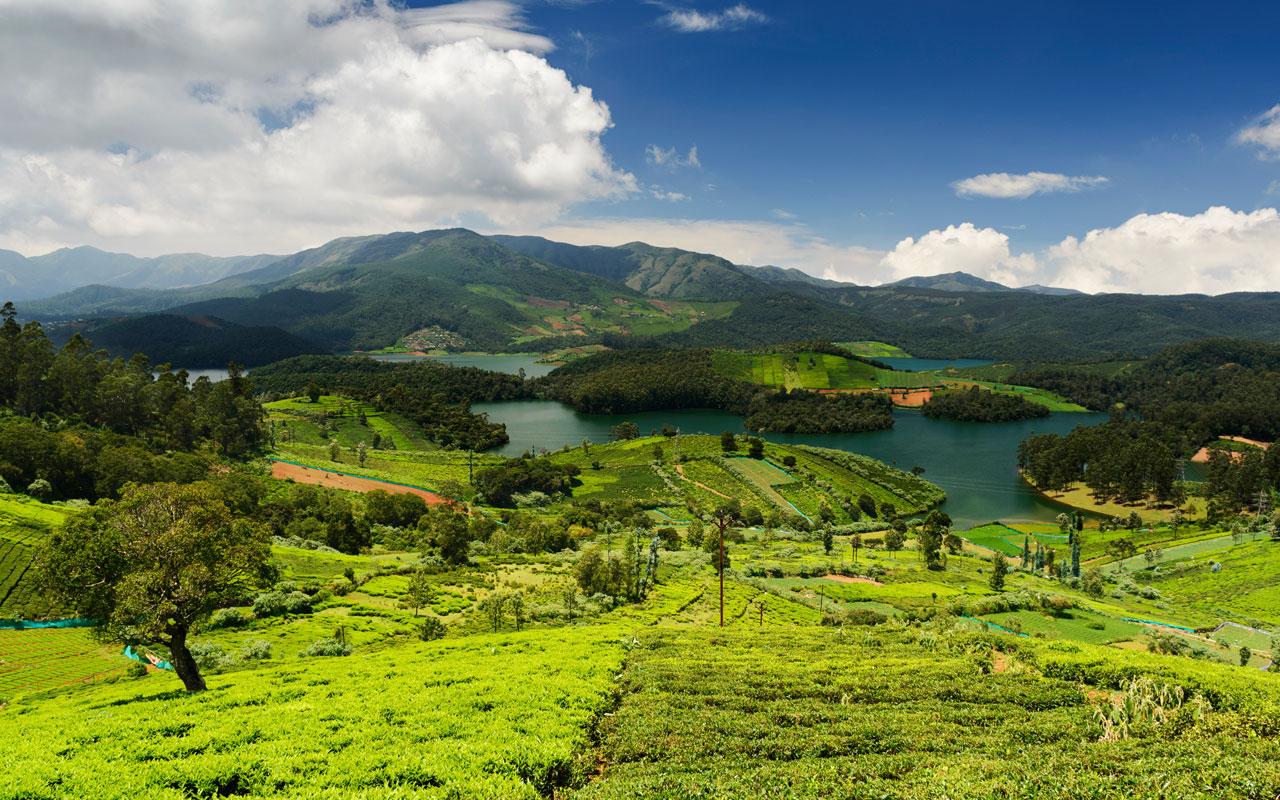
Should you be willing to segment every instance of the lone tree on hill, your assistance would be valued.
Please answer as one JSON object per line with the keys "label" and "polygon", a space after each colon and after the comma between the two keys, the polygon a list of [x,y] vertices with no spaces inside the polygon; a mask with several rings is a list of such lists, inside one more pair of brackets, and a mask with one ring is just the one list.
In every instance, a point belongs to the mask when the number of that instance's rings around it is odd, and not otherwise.
{"label": "lone tree on hill", "polygon": [[991,556],[991,574],[989,579],[989,583],[992,589],[996,591],[1003,591],[1005,584],[1005,577],[1007,573],[1007,561],[1003,553],[997,552]]}
{"label": "lone tree on hill", "polygon": [[185,485],[128,486],[119,502],[107,501],[69,520],[49,538],[37,559],[38,578],[56,603],[72,608],[83,617],[98,620],[98,635],[105,640],[134,645],[147,644],[168,647],[174,669],[188,691],[202,691],[207,687],[186,644],[191,628],[215,610],[242,599],[250,590],[269,584],[275,575],[269,564],[270,540],[266,527],[244,519],[234,519],[218,492],[206,483]]}
{"label": "lone tree on hill", "polygon": [[318,403],[322,393],[321,387],[316,382],[311,382],[305,389],[305,393],[308,399],[312,403]]}

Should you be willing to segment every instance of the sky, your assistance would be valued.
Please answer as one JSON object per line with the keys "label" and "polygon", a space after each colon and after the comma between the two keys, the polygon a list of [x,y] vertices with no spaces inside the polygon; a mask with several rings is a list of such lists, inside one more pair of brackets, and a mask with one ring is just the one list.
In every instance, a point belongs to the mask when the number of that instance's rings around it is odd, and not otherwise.
{"label": "sky", "polygon": [[448,4],[370,0],[0,0],[0,247],[31,255],[83,244],[140,255],[288,253],[342,236],[461,225],[486,233],[536,234],[583,245],[639,241],[719,254],[738,263],[795,267],[819,276],[865,284],[961,270],[1011,285],[1042,283],[1096,292],[1203,293],[1280,290],[1280,4],[847,2],[470,1]]}

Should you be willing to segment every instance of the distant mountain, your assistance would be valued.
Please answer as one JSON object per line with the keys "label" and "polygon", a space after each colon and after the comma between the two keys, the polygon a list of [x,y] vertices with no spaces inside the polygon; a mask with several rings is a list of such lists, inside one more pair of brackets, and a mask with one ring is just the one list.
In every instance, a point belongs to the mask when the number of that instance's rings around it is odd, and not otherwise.
{"label": "distant mountain", "polygon": [[1026,286],[1017,288],[1016,291],[1055,296],[1066,296],[1083,294],[1084,293],[1074,289],[1058,287],[1053,287],[1036,284]]}
{"label": "distant mountain", "polygon": [[225,367],[231,360],[250,368],[299,355],[324,354],[326,350],[274,326],[241,326],[217,318],[174,315],[148,315],[52,325],[49,329],[50,338],[60,345],[77,333],[92,341],[96,347],[108,350],[112,355],[127,358],[136,353],[146,354],[154,365],[170,364],[176,367],[192,369]]}
{"label": "distant mountain", "polygon": [[737,265],[738,269],[750,276],[765,282],[778,284],[785,283],[796,283],[825,288],[854,286],[856,284],[819,278],[795,268],[783,268],[771,265],[757,266]]}
{"label": "distant mountain", "polygon": [[765,294],[771,291],[764,282],[742,268],[720,257],[672,248],[656,247],[640,242],[633,242],[616,247],[571,245],[531,236],[499,236],[489,237],[507,248],[562,267],[619,281],[633,290],[651,297],[666,298],[737,299]]}
{"label": "distant mountain", "polygon": [[25,300],[48,297],[89,285],[108,285],[115,288],[157,290],[205,284],[233,275],[257,269],[278,260],[280,256],[270,255],[216,257],[199,254],[176,254],[147,258],[103,251],[93,247],[84,246],[75,248],[63,248],[47,254],[28,258],[12,251],[0,251],[0,288],[5,300]]}
{"label": "distant mountain", "polygon": [[1012,288],[968,274],[958,271],[949,273],[930,276],[914,276],[883,285],[890,287],[925,288],[953,292],[1005,292],[1014,291]]}

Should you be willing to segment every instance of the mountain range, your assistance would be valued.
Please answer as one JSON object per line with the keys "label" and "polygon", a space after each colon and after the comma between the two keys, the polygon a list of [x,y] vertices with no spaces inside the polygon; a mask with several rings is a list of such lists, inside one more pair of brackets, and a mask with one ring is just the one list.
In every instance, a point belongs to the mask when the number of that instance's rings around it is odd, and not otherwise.
{"label": "mountain range", "polygon": [[[165,314],[190,320],[216,320],[224,328],[276,329],[297,347],[325,351],[373,350],[393,345],[510,352],[544,352],[582,344],[752,347],[806,339],[885,341],[920,356],[1032,360],[1100,357],[1115,353],[1149,353],[1185,340],[1229,335],[1280,342],[1280,295],[1265,292],[1207,296],[1088,295],[1050,287],[1011,288],[959,272],[870,287],[823,280],[789,268],[741,266],[714,255],[634,243],[613,247],[568,245],[537,237],[482,236],[464,228],[345,238],[287,256],[219,261],[216,268],[233,271],[216,281],[194,286],[160,288],[89,285],[49,298],[18,303],[23,319],[59,320]],[[160,327],[142,324],[114,329],[115,348],[162,349],[142,334]],[[133,270],[133,282],[164,283]],[[221,333],[222,342],[249,338]],[[199,338],[201,323],[187,331]]]}

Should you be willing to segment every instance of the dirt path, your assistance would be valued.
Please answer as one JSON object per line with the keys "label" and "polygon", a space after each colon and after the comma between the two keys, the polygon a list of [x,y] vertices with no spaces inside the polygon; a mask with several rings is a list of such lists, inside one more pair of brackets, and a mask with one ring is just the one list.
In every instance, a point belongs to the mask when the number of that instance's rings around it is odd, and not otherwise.
{"label": "dirt path", "polygon": [[885,584],[874,579],[858,576],[828,575],[824,577],[828,580],[844,583],[864,583],[879,586],[884,586]]}
{"label": "dirt path", "polygon": [[452,500],[429,490],[370,478],[362,477],[279,461],[272,460],[272,477],[280,479],[292,479],[294,482],[331,488],[365,493],[377,490],[382,490],[393,494],[400,493],[415,494],[421,497],[430,505],[455,504]]}
{"label": "dirt path", "polygon": [[696,486],[721,497],[732,500],[733,498],[704,484],[685,477],[682,464],[677,464],[675,468],[680,478]]}

